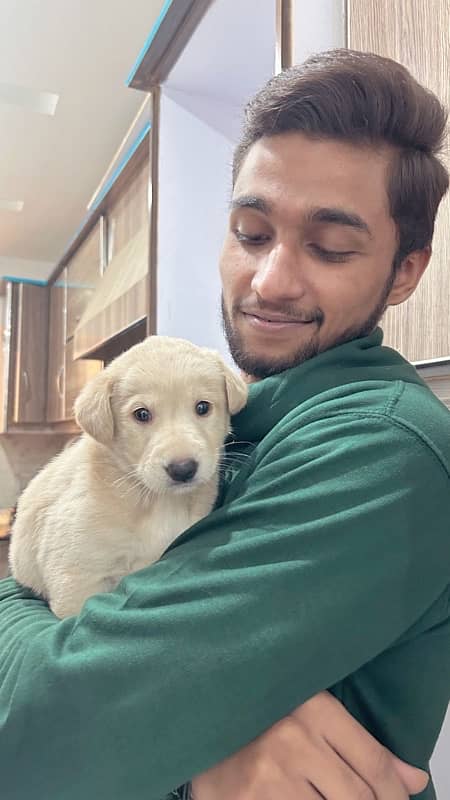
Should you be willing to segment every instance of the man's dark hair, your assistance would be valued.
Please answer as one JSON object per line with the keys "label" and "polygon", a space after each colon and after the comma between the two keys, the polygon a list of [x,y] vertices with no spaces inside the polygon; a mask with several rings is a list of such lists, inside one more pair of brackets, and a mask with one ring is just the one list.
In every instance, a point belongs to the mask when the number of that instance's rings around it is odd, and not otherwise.
{"label": "man's dark hair", "polygon": [[242,135],[235,151],[233,165],[233,185],[249,149],[260,138],[290,132],[299,132],[316,139],[334,139],[365,146],[391,145],[394,149],[395,155],[392,161],[387,189],[391,215],[397,226],[399,239],[395,262],[396,267],[408,253],[431,245],[435,218],[439,204],[448,187],[449,179],[448,172],[437,156],[443,146],[446,129],[447,113],[436,96],[417,82],[404,66],[388,58],[369,53],[338,49],[312,56],[302,64],[283,71],[271,79],[247,105]]}

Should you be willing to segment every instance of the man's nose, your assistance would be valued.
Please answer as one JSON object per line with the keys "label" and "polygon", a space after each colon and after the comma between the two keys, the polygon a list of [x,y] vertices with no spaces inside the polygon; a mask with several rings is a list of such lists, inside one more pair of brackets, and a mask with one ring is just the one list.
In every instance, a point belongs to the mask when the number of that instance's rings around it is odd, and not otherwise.
{"label": "man's nose", "polygon": [[305,281],[302,268],[299,247],[278,243],[264,258],[259,264],[251,283],[251,288],[259,295],[262,300],[268,301],[292,300],[297,299],[305,293]]}

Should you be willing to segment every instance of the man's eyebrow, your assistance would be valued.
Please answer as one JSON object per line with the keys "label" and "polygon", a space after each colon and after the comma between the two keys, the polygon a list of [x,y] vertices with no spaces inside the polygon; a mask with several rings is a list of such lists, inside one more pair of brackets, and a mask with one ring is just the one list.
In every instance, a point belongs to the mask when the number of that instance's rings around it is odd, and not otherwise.
{"label": "man's eyebrow", "polygon": [[267,215],[271,214],[272,207],[269,203],[260,197],[252,195],[242,195],[231,200],[230,206],[230,210],[249,208],[253,210],[259,211]]}
{"label": "man's eyebrow", "polygon": [[[338,207],[316,207],[308,211],[306,221],[310,223],[327,224],[335,224],[350,227],[367,234],[371,239],[373,237],[369,227],[362,217],[357,214]],[[250,208],[248,209],[259,211],[266,215],[270,215],[273,209],[272,205],[261,197],[253,195],[243,195],[232,199],[230,206],[230,210]]]}
{"label": "man's eyebrow", "polygon": [[335,224],[350,227],[367,234],[372,239],[372,234],[368,225],[359,215],[340,208],[331,208],[325,207],[312,209],[308,214],[307,218],[309,222],[323,224]]}

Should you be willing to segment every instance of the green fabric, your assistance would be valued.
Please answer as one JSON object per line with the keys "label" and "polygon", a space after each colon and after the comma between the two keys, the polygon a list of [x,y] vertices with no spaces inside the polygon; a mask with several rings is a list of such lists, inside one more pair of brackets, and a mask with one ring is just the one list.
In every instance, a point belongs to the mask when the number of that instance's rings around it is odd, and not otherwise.
{"label": "green fabric", "polygon": [[[0,583],[0,784],[4,800],[160,800],[175,787],[237,750],[315,693],[328,687],[373,734],[402,757],[421,767],[427,766],[449,699],[450,653],[449,588],[450,540],[450,414],[398,353],[382,346],[379,328],[373,335],[330,350],[300,366],[252,386],[249,406],[234,419],[235,439],[243,443],[226,448],[239,453],[228,470],[219,507],[175,542],[159,562],[124,579],[116,592],[91,598],[78,617],[57,621],[43,603],[8,579]],[[432,785],[421,797],[434,798]]]}

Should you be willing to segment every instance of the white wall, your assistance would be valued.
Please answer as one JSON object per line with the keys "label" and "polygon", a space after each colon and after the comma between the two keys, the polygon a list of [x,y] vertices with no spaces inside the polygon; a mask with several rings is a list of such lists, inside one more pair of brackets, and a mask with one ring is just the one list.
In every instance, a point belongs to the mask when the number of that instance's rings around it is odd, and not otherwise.
{"label": "white wall", "polygon": [[437,800],[448,800],[450,797],[450,709],[449,707],[444,723],[443,728],[431,761],[431,770],[436,790]]}
{"label": "white wall", "polygon": [[294,63],[299,63],[303,61],[309,56],[315,53],[327,50],[346,46],[345,7],[345,0],[315,0],[311,2],[304,0],[295,0],[293,10],[294,34]]}
{"label": "white wall", "polygon": [[213,347],[225,354],[227,350],[221,330],[219,310],[220,286],[218,263],[221,244],[225,230],[230,182],[229,166],[232,148],[230,140],[202,118],[210,111],[210,105],[195,96],[195,113],[188,109],[190,97],[182,92],[163,93],[161,100],[160,168],[159,199],[158,262],[157,288],[158,300],[157,333],[187,338],[197,344]]}

